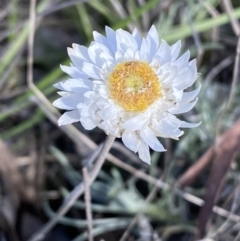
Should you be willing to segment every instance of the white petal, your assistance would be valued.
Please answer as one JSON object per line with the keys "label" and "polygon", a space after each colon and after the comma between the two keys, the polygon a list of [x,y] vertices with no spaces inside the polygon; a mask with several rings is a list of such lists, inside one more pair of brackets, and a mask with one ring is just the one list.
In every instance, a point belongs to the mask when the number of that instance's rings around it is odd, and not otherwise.
{"label": "white petal", "polygon": [[156,54],[155,53],[155,58],[157,58],[157,57],[161,59],[161,63],[162,65],[168,62],[171,58],[171,50],[168,44],[163,40],[162,39],[161,44]]}
{"label": "white petal", "polygon": [[76,55],[75,54],[74,50],[71,48],[67,48],[68,54],[74,66],[78,68],[81,68],[84,61],[85,60],[83,60]]}
{"label": "white petal", "polygon": [[132,34],[132,35],[136,41],[138,46],[138,49],[140,49],[142,41],[142,38],[139,33],[137,29],[135,28]]}
{"label": "white petal", "polygon": [[86,62],[84,62],[83,65],[82,71],[89,76],[95,79],[99,79],[101,78],[100,75],[100,71],[99,67],[96,66],[96,65]]}
{"label": "white petal", "polygon": [[76,44],[71,45],[73,46],[73,50],[76,56],[77,56],[81,59],[86,62],[90,62],[91,61],[88,54],[88,48],[84,46]]}
{"label": "white petal", "polygon": [[103,51],[100,49],[95,45],[91,45],[88,49],[88,52],[91,59],[94,64],[100,67],[102,67],[106,60],[107,59],[104,59],[100,58],[100,55]]}
{"label": "white petal", "polygon": [[140,135],[141,137],[153,150],[161,152],[166,151],[165,149],[159,141],[153,132],[149,127],[147,127],[143,128],[140,132]]}
{"label": "white petal", "polygon": [[68,96],[69,94],[69,92],[63,91],[58,91],[57,93],[61,96]]}
{"label": "white petal", "polygon": [[160,70],[162,73],[162,75],[160,77],[161,81],[166,85],[172,84],[172,82],[174,82],[176,77],[178,74],[178,67],[174,65],[173,66],[167,65],[166,64],[162,66],[160,64]]}
{"label": "white petal", "polygon": [[105,108],[100,110],[99,112],[98,110],[98,113],[102,120],[108,120],[112,118],[112,117],[118,113],[116,113],[117,111],[114,104],[111,104],[105,107]]}
{"label": "white petal", "polygon": [[59,118],[58,123],[59,126],[64,125],[70,124],[76,122],[80,121],[80,115],[78,110],[74,110],[66,112]]}
{"label": "white petal", "polygon": [[96,126],[92,120],[90,119],[92,118],[86,117],[82,117],[81,116],[80,121],[83,127],[87,130],[91,130],[95,128]]}
{"label": "white petal", "polygon": [[60,108],[60,109],[71,110],[76,109],[78,104],[83,101],[83,96],[79,94],[69,94],[68,96],[64,96],[54,101],[53,104],[54,106]]}
{"label": "white petal", "polygon": [[145,61],[149,61],[149,51],[147,47],[148,47],[147,44],[146,39],[143,39],[142,42],[140,49],[140,52],[141,60]]}
{"label": "white petal", "polygon": [[92,81],[85,79],[86,80],[80,79],[69,79],[64,81],[63,81],[53,85],[55,87],[62,90],[71,92],[80,93],[84,93],[92,88]]}
{"label": "white petal", "polygon": [[149,164],[150,166],[151,162],[151,158],[148,145],[142,140],[140,138],[139,142],[138,151],[139,158],[143,161]]}
{"label": "white petal", "polygon": [[146,123],[148,122],[148,118],[145,117],[147,116],[142,115],[138,115],[138,116],[128,119],[126,122],[122,124],[122,128],[126,129],[130,131],[132,131],[141,130]]}
{"label": "white petal", "polygon": [[134,49],[128,48],[125,53],[124,55],[124,59],[127,60],[133,60],[134,58],[135,52],[132,50]]}
{"label": "white petal", "polygon": [[134,152],[137,152],[138,148],[138,139],[135,133],[136,132],[130,132],[132,131],[125,130],[122,135],[122,140],[125,146]]}
{"label": "white petal", "polygon": [[74,78],[78,79],[76,78],[84,79],[88,78],[88,76],[80,70],[77,68],[73,66],[66,66],[60,65],[61,68],[63,72],[67,73],[69,75],[73,78]]}
{"label": "white petal", "polygon": [[202,122],[196,123],[191,123],[183,121],[180,121],[180,127],[185,128],[193,128],[198,127],[201,123]]}
{"label": "white petal", "polygon": [[191,110],[195,105],[198,99],[196,97],[196,100],[190,103],[186,103],[182,105],[180,105],[176,107],[171,108],[169,111],[170,113],[175,114],[179,114],[187,112]]}
{"label": "white petal", "polygon": [[138,48],[137,42],[136,41],[131,34],[126,31],[122,30],[123,29],[118,29],[116,32],[117,48],[119,50],[124,53],[126,52],[128,48],[130,48],[134,51],[136,51]]}
{"label": "white petal", "polygon": [[176,65],[181,67],[182,66],[187,64],[189,60],[190,56],[190,52],[188,49],[183,55],[174,62]]}
{"label": "white petal", "polygon": [[180,125],[179,123],[173,123],[170,118],[167,118],[160,121],[154,121],[153,119],[152,125],[153,123],[153,128],[160,133],[161,136],[166,137],[173,138],[177,139],[182,133],[181,134],[181,130],[178,129]]}
{"label": "white petal", "polygon": [[110,134],[116,137],[120,137],[120,135],[119,126],[117,126],[113,123],[111,121],[107,120],[108,121],[104,121],[99,124],[98,125],[99,128],[103,129],[106,133],[108,135]]}
{"label": "white petal", "polygon": [[178,90],[174,88],[173,89],[173,94],[175,97],[177,101],[178,102],[182,100],[183,92],[183,90]]}
{"label": "white petal", "polygon": [[120,51],[116,51],[115,56],[116,62],[119,63],[123,61],[124,61],[123,53]]}
{"label": "white petal", "polygon": [[172,61],[176,60],[180,52],[181,48],[181,42],[180,40],[178,41],[173,45],[170,47],[171,51],[171,61]]}
{"label": "white petal", "polygon": [[59,82],[52,85],[54,86],[54,87],[60,90],[63,90],[64,92],[63,86],[62,88],[61,82]]}
{"label": "white petal", "polygon": [[105,29],[108,42],[111,50],[114,55],[117,49],[116,34],[116,32],[112,29],[106,26]]}
{"label": "white petal", "polygon": [[95,41],[104,45],[107,47],[108,47],[108,43],[107,38],[96,31],[93,31],[93,37]]}
{"label": "white petal", "polygon": [[191,61],[190,61],[188,65],[189,66],[184,67],[185,71],[181,73],[175,78],[173,82],[173,86],[178,89],[185,89],[191,86],[196,80],[198,76],[197,73],[196,65],[196,61],[195,59]]}
{"label": "white petal", "polygon": [[158,49],[159,42],[159,38],[158,33],[154,25],[150,28],[150,29],[146,38],[147,46],[148,44],[149,54],[149,60],[151,61],[155,55]]}
{"label": "white petal", "polygon": [[183,92],[182,101],[181,99],[181,104],[188,103],[192,101],[192,100],[196,98],[201,88],[201,84],[198,88],[190,92]]}

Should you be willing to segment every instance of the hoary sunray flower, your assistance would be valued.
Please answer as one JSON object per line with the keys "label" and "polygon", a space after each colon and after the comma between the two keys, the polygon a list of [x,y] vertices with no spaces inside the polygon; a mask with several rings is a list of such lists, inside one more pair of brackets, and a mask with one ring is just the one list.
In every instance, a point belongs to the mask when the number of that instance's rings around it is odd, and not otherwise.
{"label": "hoary sunray flower", "polygon": [[121,29],[115,31],[106,26],[106,37],[97,32],[93,32],[94,40],[88,48],[74,43],[72,48],[67,49],[72,62],[72,66],[61,66],[62,70],[69,75],[70,79],[58,83],[54,86],[60,90],[59,94],[63,96],[53,103],[56,107],[69,111],[64,113],[58,121],[59,125],[63,125],[80,121],[83,127],[88,130],[98,127],[104,130],[106,134],[121,138],[126,147],[137,153],[144,162],[151,163],[149,147],[156,151],[161,152],[166,150],[156,137],[178,139],[184,132],[179,128],[191,128],[200,125],[179,120],[175,115],[187,112],[193,108],[196,103],[200,87],[190,92],[183,91],[192,85],[198,77],[195,58],[189,62],[190,55],[189,51],[178,58],[181,47],[180,41],[171,46],[162,40],[160,44],[157,29],[153,25],[145,38],[141,37],[138,31],[134,30],[132,34]]}

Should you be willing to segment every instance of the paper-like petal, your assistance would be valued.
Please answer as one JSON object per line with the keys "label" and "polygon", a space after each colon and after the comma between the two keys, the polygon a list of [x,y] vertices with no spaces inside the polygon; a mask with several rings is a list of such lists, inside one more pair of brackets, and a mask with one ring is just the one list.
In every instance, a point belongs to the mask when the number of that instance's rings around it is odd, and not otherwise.
{"label": "paper-like petal", "polygon": [[59,126],[64,125],[70,124],[76,122],[80,121],[80,115],[78,110],[73,110],[71,111],[66,112],[59,118],[58,122]]}
{"label": "paper-like petal", "polygon": [[134,152],[137,152],[138,148],[138,139],[135,133],[136,132],[130,132],[132,131],[125,130],[122,135],[122,140],[125,146]]}
{"label": "paper-like petal", "polygon": [[152,130],[148,127],[146,127],[140,131],[140,135],[141,137],[153,150],[161,152],[166,151],[165,149],[154,134]]}

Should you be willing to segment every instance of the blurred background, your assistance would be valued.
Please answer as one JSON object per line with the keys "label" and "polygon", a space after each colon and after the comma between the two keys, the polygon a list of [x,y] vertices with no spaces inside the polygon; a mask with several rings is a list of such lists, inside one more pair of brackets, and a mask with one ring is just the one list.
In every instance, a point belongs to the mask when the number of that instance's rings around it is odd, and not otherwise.
{"label": "blurred background", "polygon": [[[238,38],[240,31],[240,0],[234,0],[133,0],[129,1],[125,0],[36,0],[36,12],[30,9],[31,0],[0,0],[0,241],[34,241],[33,235],[53,221],[53,226],[48,228],[40,240],[51,241],[75,241],[92,240],[87,232],[89,224],[94,240],[178,241],[207,240],[235,241],[240,240],[240,170],[239,166],[240,134],[240,106],[239,63],[240,45]],[[95,30],[103,34],[106,25],[114,29],[122,28],[131,32],[135,28],[145,35],[153,23],[157,27],[160,39],[164,39],[171,45],[181,38],[182,44],[182,54],[189,48],[192,58],[197,58],[199,77],[195,87],[201,83],[202,87],[196,107],[190,112],[180,117],[186,121],[193,122],[203,121],[200,127],[184,131],[185,135],[178,141],[167,139],[161,140],[168,151],[164,153],[151,153],[153,163],[149,167],[123,146],[121,140],[116,140],[111,150],[113,157],[107,159],[96,180],[91,187],[91,198],[80,197],[67,212],[56,221],[54,219],[60,206],[76,186],[83,181],[82,169],[88,161],[98,154],[97,146],[104,142],[106,135],[100,130],[86,131],[79,123],[66,127],[57,127],[57,121],[59,114],[50,103],[58,97],[53,84],[68,78],[60,69],[60,64],[70,65],[67,49],[74,43],[88,46],[92,40],[92,32]],[[31,45],[32,23],[29,19],[29,12],[35,17],[35,35]],[[92,221],[86,218],[86,206],[92,206]],[[28,83],[31,66],[33,70],[33,81],[36,87]],[[31,61],[31,50],[35,52]]]}

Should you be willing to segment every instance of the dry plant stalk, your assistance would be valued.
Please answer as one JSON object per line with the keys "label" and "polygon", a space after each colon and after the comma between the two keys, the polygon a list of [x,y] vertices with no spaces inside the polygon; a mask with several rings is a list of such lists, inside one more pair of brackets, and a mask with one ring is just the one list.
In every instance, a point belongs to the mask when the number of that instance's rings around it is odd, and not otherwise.
{"label": "dry plant stalk", "polygon": [[1,155],[0,164],[0,171],[4,184],[8,190],[9,193],[12,197],[15,205],[17,206],[19,201],[20,197],[22,197],[24,193],[24,186],[22,178],[17,168],[17,166],[15,162],[15,157],[13,156],[8,148],[3,141],[0,140],[0,151]]}
{"label": "dry plant stalk", "polygon": [[[29,202],[33,201],[35,196],[36,196],[32,178],[31,180],[21,174],[18,168],[18,163],[19,159],[14,156],[9,149],[5,143],[0,139],[0,151],[1,155],[0,160],[0,174],[1,180],[2,186],[1,184],[0,211],[0,229],[5,232],[9,233],[9,240],[19,241],[18,236],[16,230],[16,219],[17,211],[20,206],[21,201]],[[33,163],[33,159],[31,157],[31,164]]]}
{"label": "dry plant stalk", "polygon": [[84,193],[85,197],[86,209],[86,213],[88,224],[88,232],[89,238],[88,236],[89,241],[93,241],[92,221],[91,201],[91,197],[89,181],[89,177],[88,172],[86,167],[85,167],[82,169],[84,182],[85,187],[85,191]]}
{"label": "dry plant stalk", "polygon": [[239,36],[240,34],[240,25],[237,19],[234,17],[233,10],[232,2],[229,0],[224,0],[222,1],[223,7],[225,11],[228,15],[229,16],[232,27],[233,30],[236,36]]}

